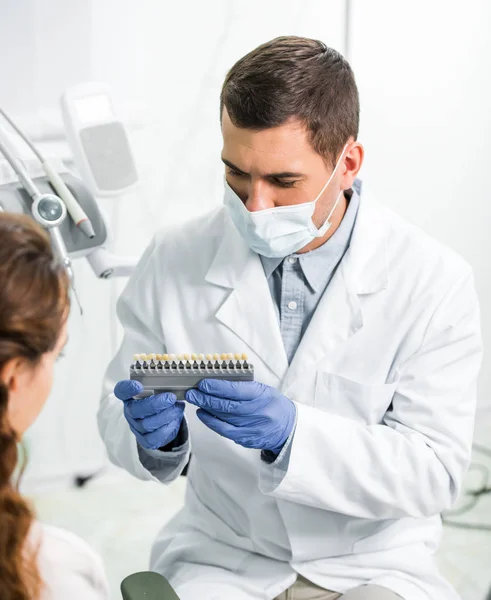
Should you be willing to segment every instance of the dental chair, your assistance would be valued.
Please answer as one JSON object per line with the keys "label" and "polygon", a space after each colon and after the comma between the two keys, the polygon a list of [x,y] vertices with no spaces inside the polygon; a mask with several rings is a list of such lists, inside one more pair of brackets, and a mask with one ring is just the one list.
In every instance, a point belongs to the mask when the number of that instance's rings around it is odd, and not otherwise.
{"label": "dental chair", "polygon": [[121,584],[122,600],[179,600],[179,598],[165,578],[160,574],[153,572],[139,572],[126,577]]}

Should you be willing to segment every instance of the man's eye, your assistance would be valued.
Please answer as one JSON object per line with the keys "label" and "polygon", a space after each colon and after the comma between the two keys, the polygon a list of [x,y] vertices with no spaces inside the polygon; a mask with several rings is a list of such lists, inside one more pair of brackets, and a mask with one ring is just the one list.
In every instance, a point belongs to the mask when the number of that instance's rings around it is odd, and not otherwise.
{"label": "man's eye", "polygon": [[291,188],[295,185],[296,181],[290,181],[274,180],[274,183],[279,186],[285,188]]}
{"label": "man's eye", "polygon": [[237,177],[244,177],[245,175],[245,174],[230,168],[228,168],[228,173],[230,176]]}
{"label": "man's eye", "polygon": [[58,355],[56,359],[57,361],[64,357],[65,357],[65,353],[63,349]]}

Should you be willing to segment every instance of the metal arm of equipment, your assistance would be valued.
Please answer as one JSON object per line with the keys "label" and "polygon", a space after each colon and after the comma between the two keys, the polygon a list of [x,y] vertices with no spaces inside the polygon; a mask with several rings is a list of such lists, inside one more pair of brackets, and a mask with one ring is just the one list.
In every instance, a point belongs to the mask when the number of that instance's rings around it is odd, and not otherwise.
{"label": "metal arm of equipment", "polygon": [[49,229],[51,240],[53,246],[68,273],[74,290],[74,275],[71,261],[67,254],[66,247],[62,236],[60,231],[58,227],[54,227]]}
{"label": "metal arm of equipment", "polygon": [[[36,147],[15,123],[4,110],[0,106],[0,113],[9,124],[30,149],[39,160],[51,184],[65,204],[70,215],[76,225],[87,237],[92,238],[95,236],[94,228],[89,218],[68,188],[51,163]],[[23,180],[21,181],[27,191],[27,188]]]}
{"label": "metal arm of equipment", "polygon": [[28,174],[22,163],[11,151],[7,144],[0,139],[0,151],[17,175],[22,185],[33,201],[32,208],[32,213],[35,220],[48,230],[56,253],[68,273],[73,291],[82,312],[82,308],[78,299],[75,287],[73,271],[71,261],[67,253],[63,238],[59,229],[59,225],[65,220],[67,212],[66,207],[62,200],[57,196],[53,194],[42,194]]}
{"label": "metal arm of equipment", "polygon": [[33,183],[22,163],[18,158],[12,157],[6,147],[0,139],[0,150],[6,159],[12,167],[16,173],[22,185],[27,192],[33,199],[40,194],[37,188]]}
{"label": "metal arm of equipment", "polygon": [[[52,179],[46,176],[46,165],[32,158],[26,158],[9,131],[0,126],[0,154],[4,154],[5,162],[0,159],[0,210],[10,210],[16,212],[20,209],[27,212],[49,232],[54,250],[65,267],[73,284],[74,276],[71,259],[86,257],[96,277],[103,279],[119,277],[127,277],[131,275],[138,261],[135,257],[118,256],[106,248],[107,234],[107,223],[103,213],[99,210],[92,197],[82,182],[63,169],[63,163],[50,160],[52,169],[65,187],[70,186],[70,194],[75,197],[85,214],[90,214],[96,233],[95,237],[89,239],[78,235],[71,222],[66,219],[67,208],[64,201],[50,191],[50,185],[54,187]],[[24,202],[10,186],[18,182],[25,193],[31,198],[33,204]]]}

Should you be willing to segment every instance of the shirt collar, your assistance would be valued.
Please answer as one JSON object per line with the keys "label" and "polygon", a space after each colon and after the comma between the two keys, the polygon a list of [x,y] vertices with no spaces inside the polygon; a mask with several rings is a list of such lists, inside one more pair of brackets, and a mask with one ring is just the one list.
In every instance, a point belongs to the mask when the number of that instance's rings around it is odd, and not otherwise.
{"label": "shirt collar", "polygon": [[348,195],[349,200],[347,209],[342,221],[332,236],[321,246],[309,252],[300,254],[295,254],[298,258],[305,278],[312,289],[316,292],[324,288],[332,273],[332,269],[344,254],[349,245],[357,214],[359,205],[359,196],[354,190],[350,190]]}
{"label": "shirt collar", "polygon": [[266,257],[260,254],[260,257],[266,277],[268,280],[278,266],[283,262],[284,258],[281,257],[279,258]]}

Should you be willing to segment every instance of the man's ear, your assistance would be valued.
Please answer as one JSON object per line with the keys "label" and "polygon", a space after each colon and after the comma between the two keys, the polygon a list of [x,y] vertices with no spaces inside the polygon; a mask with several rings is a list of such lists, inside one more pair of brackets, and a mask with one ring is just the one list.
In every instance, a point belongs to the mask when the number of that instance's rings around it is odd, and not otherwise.
{"label": "man's ear", "polygon": [[352,141],[347,150],[344,160],[345,171],[341,180],[341,187],[343,190],[351,188],[362,166],[364,158],[364,149],[361,143]]}

